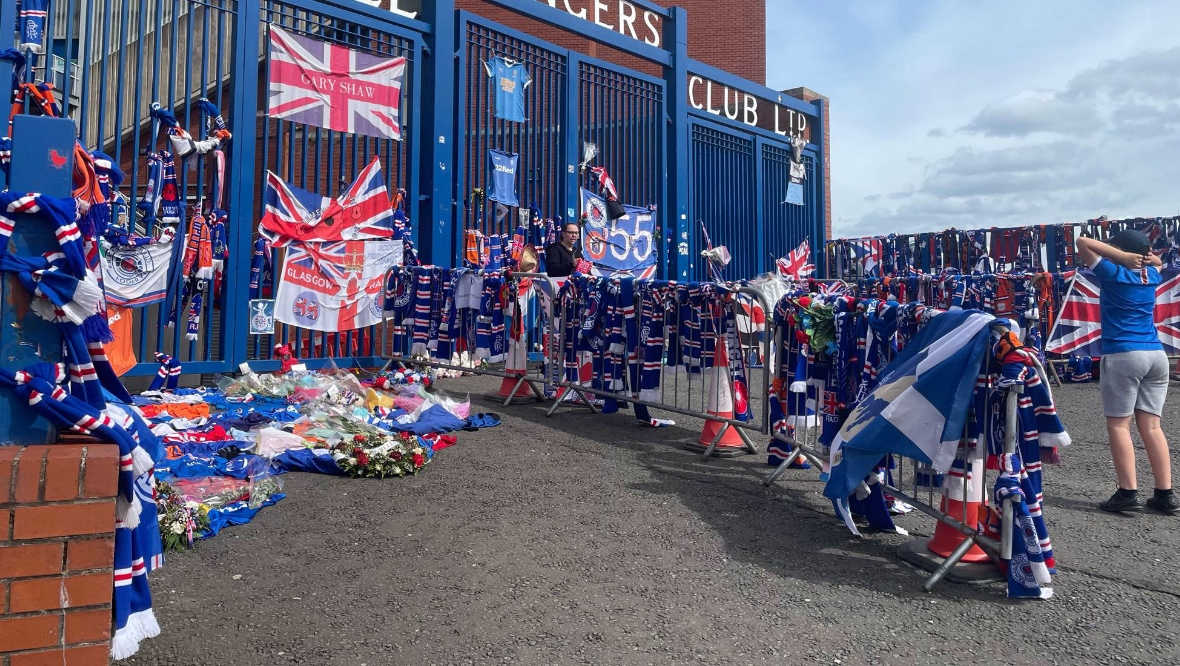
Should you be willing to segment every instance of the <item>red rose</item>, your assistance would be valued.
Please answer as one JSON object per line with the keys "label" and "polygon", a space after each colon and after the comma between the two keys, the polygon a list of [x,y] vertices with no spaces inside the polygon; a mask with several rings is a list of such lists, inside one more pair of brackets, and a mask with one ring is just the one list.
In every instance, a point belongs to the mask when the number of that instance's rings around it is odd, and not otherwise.
{"label": "red rose", "polygon": [[361,434],[357,434],[355,435],[354,436],[354,441],[359,442],[364,442],[366,438],[365,439],[365,435]]}
{"label": "red rose", "polygon": [[402,455],[400,452],[394,451],[390,453],[390,457],[395,461],[399,461],[402,459]]}
{"label": "red rose", "polygon": [[416,468],[419,468],[423,466],[425,460],[423,454],[413,454],[413,463]]}
{"label": "red rose", "polygon": [[795,334],[797,341],[803,344],[809,343],[809,337],[805,330],[800,329],[796,329]]}
{"label": "red rose", "polygon": [[800,297],[798,301],[801,306],[805,308],[809,308],[811,304],[811,300],[809,296]]}
{"label": "red rose", "polygon": [[363,451],[356,454],[357,463],[362,466],[367,466],[370,461],[369,455]]}

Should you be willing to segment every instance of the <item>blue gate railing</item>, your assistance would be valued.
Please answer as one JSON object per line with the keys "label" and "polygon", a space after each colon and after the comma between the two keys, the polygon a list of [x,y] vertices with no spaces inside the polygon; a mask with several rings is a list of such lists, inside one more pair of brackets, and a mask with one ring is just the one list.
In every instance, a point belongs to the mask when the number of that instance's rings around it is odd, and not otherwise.
{"label": "blue gate railing", "polygon": [[[516,214],[497,223],[492,205],[476,211],[470,193],[487,185],[487,150],[496,148],[520,154],[518,189],[523,206],[536,205],[545,218],[577,219],[580,187],[597,188],[589,173],[579,172],[583,142],[593,142],[599,151],[592,164],[608,169],[625,204],[656,206],[664,241],[656,244],[662,275],[680,279],[702,277],[700,219],[716,244],[727,244],[736,256],[728,278],[750,277],[807,237],[823,248],[824,208],[821,105],[794,100],[687,58],[687,12],[642,0],[628,3],[643,14],[643,33],[635,37],[536,0],[487,0],[517,15],[630,56],[644,72],[606,62],[455,8],[455,0],[428,1],[411,17],[369,0],[54,0],[45,28],[47,46],[26,71],[26,81],[51,81],[66,114],[76,121],[83,145],[109,154],[127,177],[119,189],[133,212],[148,183],[147,155],[167,148],[167,138],[152,125],[152,103],[174,112],[182,128],[202,139],[205,129],[195,101],[210,98],[229,123],[223,208],[228,211],[228,259],[221,298],[203,297],[196,340],[187,340],[183,280],[173,275],[168,302],[133,309],[133,346],[140,362],[131,375],[154,374],[153,352],[161,351],[179,359],[186,373],[228,372],[246,361],[259,371],[278,367],[270,358],[274,345],[286,341],[300,358],[336,357],[354,365],[374,363],[389,350],[389,331],[383,326],[337,334],[315,333],[280,325],[273,336],[249,336],[243,321],[249,299],[261,295],[248,289],[252,250],[268,170],[305,189],[332,196],[373,158],[380,157],[390,194],[403,187],[414,240],[424,261],[450,266],[461,260],[465,228],[503,234],[517,226]],[[325,130],[266,116],[267,25],[273,23],[301,35],[381,55],[407,58],[400,113],[403,141],[390,141]],[[733,120],[731,106],[719,114],[693,104],[691,82],[701,77],[813,119],[806,154],[808,174],[804,206],[781,206],[787,139],[780,133]],[[493,116],[490,81],[482,64],[499,54],[525,63],[532,81],[525,94],[527,123],[508,123]],[[177,230],[181,244],[194,208],[211,197],[216,162],[199,155],[177,169],[178,195],[187,211]],[[14,26],[17,0],[0,0],[0,20]],[[136,218],[137,233],[156,233],[156,220]]]}

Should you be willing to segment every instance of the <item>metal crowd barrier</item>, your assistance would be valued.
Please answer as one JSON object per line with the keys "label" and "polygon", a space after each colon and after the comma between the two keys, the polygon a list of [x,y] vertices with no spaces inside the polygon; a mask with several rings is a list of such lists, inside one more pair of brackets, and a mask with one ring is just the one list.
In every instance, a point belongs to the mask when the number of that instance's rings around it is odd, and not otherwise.
{"label": "metal crowd barrier", "polygon": [[[1011,554],[1012,507],[1006,500],[1002,509],[1002,542],[998,542],[971,525],[981,517],[967,514],[976,503],[983,504],[995,479],[988,479],[986,444],[969,442],[966,425],[949,477],[960,481],[936,482],[939,473],[919,461],[899,456],[891,456],[892,465],[881,485],[884,493],[963,534],[965,538],[923,584],[928,593],[976,544],[989,554],[1009,561]],[[775,428],[771,434],[773,448],[777,443],[782,462],[764,478],[763,485],[770,487],[800,455],[826,475],[835,462],[820,441],[824,420],[816,409],[818,418],[789,421],[785,428]],[[1018,398],[1024,387],[1019,385],[1006,389],[997,389],[989,386],[989,390],[1004,390],[1005,453],[1016,453],[1018,432],[1017,417]],[[952,516],[942,509],[943,493],[956,495],[962,502],[962,512]],[[776,349],[782,354],[784,340],[790,341],[795,330],[789,325],[778,326],[774,336]],[[982,433],[990,433],[992,415],[989,411],[975,417],[984,419]],[[816,393],[822,399],[828,387],[820,380]],[[822,408],[835,409],[830,403]],[[888,358],[881,367],[888,365]],[[778,399],[769,395],[768,400]]]}
{"label": "metal crowd barrier", "polygon": [[[579,352],[574,363],[565,357],[567,317],[580,316],[581,300],[572,300],[561,291],[567,280],[538,273],[510,273],[504,277],[508,295],[502,325],[510,327],[519,309],[518,336],[506,335],[506,350],[474,363],[476,319],[471,315],[459,316],[445,334],[447,341],[427,341],[435,347],[425,356],[420,346],[415,350],[414,334],[403,321],[388,322],[392,349],[384,368],[422,366],[455,372],[502,377],[505,381],[499,393],[506,406],[524,396],[554,401],[547,415],[552,416],[561,405],[572,405],[598,412],[598,405],[607,400],[703,419],[720,425],[710,444],[702,449],[706,458],[716,453],[731,428],[738,435],[746,452],[760,452],[748,433],[770,434],[770,424],[765,399],[769,386],[768,360],[772,357],[772,327],[767,321],[759,331],[757,321],[772,312],[772,305],[758,289],[714,283],[688,284],[637,281],[631,314],[634,330],[627,349],[614,351],[617,374],[608,388],[584,372],[596,362],[589,352]],[[658,390],[641,391],[639,379],[644,365],[657,363],[647,345],[653,336],[663,339]],[[661,331],[640,331],[646,297],[650,308],[660,308]],[[748,420],[715,411],[716,404],[747,405]],[[744,389],[736,388],[727,360],[730,356],[745,375]],[[619,289],[624,282],[614,278],[590,278],[595,289],[607,283]],[[449,345],[444,355],[436,348],[441,344]],[[705,356],[711,352],[716,355],[711,363]]]}
{"label": "metal crowd barrier", "polygon": [[[756,324],[758,308],[763,315],[773,311],[763,294],[753,288],[715,283],[692,285],[665,282],[656,288],[646,284],[635,293],[636,327],[642,327],[643,307],[663,307],[662,331],[640,331],[634,346],[625,350],[624,364],[628,369],[613,388],[603,388],[597,378],[589,378],[581,369],[595,361],[588,352],[579,352],[577,362],[567,358],[566,318],[578,315],[567,298],[551,298],[550,330],[563,333],[552,335],[546,353],[549,384],[559,390],[547,414],[551,416],[572,398],[574,403],[597,413],[596,400],[614,399],[634,405],[702,419],[719,425],[709,445],[703,445],[703,459],[712,457],[731,428],[740,438],[747,453],[761,452],[748,433],[770,434],[770,422],[765,400],[771,379],[765,363],[772,356],[770,329],[759,332]],[[640,389],[638,369],[659,362],[659,389]],[[662,348],[656,361],[646,346],[654,335],[662,339]],[[705,293],[695,303],[684,298],[695,288]],[[619,288],[622,282],[612,277],[593,280],[596,286],[605,281]],[[578,379],[569,379],[565,370],[571,370],[571,362],[578,364]],[[745,375],[745,381],[736,383],[731,363]],[[747,419],[737,418],[744,403],[749,411]],[[704,331],[697,340],[686,340],[695,331]],[[717,407],[728,404],[739,411]],[[713,351],[712,361],[707,360],[710,347]]]}
{"label": "metal crowd barrier", "polygon": [[[540,294],[531,284],[543,280],[553,288],[554,279],[539,273],[496,273],[493,277],[504,280],[500,288],[507,288],[509,297],[495,308],[499,322],[491,325],[505,328],[504,349],[491,349],[487,358],[479,357],[478,334],[480,314],[467,308],[455,317],[454,329],[448,328],[444,333],[445,341],[432,335],[424,342],[430,348],[423,354],[420,348],[416,354],[414,324],[403,321],[389,321],[392,352],[386,356],[385,371],[396,365],[402,368],[421,366],[445,370],[461,374],[473,374],[499,377],[506,380],[501,390],[507,407],[513,400],[527,397],[545,401],[541,352],[548,325]],[[445,357],[439,359],[437,346],[441,344],[450,345]],[[436,284],[432,286],[432,299],[440,300],[441,286]]]}

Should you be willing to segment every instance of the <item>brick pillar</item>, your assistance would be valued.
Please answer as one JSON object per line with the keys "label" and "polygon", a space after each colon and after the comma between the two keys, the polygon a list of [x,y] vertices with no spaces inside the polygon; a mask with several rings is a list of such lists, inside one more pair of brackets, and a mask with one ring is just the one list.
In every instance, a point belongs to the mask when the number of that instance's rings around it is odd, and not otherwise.
{"label": "brick pillar", "polygon": [[[823,176],[825,199],[824,203],[825,209],[825,240],[830,240],[832,236],[832,217],[830,168],[831,164],[830,130],[831,126],[829,121],[830,109],[830,102],[827,97],[804,87],[781,91],[785,94],[810,103],[820,99],[824,100],[823,109],[823,161],[824,167]],[[823,246],[817,250],[823,252]]]}
{"label": "brick pillar", "polygon": [[33,666],[52,663],[76,666],[107,665],[112,628],[112,608],[115,505],[119,456],[115,445],[89,444],[17,447],[0,445],[0,560],[0,666]]}

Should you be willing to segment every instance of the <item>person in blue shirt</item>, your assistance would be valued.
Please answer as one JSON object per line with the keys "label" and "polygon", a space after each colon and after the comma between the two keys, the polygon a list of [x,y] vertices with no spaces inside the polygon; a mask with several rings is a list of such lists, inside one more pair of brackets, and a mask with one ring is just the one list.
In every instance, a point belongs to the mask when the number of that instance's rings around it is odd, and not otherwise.
{"label": "person in blue shirt", "polygon": [[[1163,264],[1151,251],[1149,237],[1137,231],[1123,230],[1104,243],[1087,236],[1077,241],[1080,257],[1093,272],[1099,283],[1102,355],[1101,362],[1101,391],[1109,441],[1118,484],[1116,493],[1099,505],[1102,510],[1111,512],[1138,511],[1145,506],[1169,515],[1180,514],[1180,503],[1172,493],[1169,447],[1160,423],[1169,383],[1168,359],[1158,336],[1154,318],[1156,289],[1162,280],[1157,268]],[[1144,503],[1138,500],[1135,455],[1131,434],[1132,415],[1145,446],[1155,482],[1155,494]]]}

